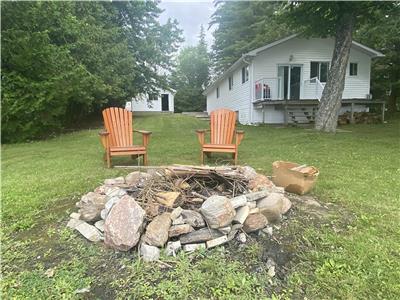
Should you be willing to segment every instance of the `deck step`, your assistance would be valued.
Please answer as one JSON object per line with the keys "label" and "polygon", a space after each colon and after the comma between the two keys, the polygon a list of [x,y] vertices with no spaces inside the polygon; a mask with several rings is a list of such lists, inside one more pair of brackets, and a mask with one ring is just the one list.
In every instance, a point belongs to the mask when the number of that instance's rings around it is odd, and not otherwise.
{"label": "deck step", "polygon": [[315,116],[318,108],[315,106],[288,106],[287,108],[288,122],[294,124],[302,124],[313,123],[315,120]]}

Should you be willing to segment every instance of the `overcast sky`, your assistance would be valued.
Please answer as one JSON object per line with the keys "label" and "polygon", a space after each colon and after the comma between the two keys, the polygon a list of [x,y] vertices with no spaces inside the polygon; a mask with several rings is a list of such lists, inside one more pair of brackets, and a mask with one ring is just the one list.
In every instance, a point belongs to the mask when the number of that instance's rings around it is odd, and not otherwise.
{"label": "overcast sky", "polygon": [[209,48],[212,42],[212,35],[211,30],[207,30],[210,18],[215,9],[212,1],[174,0],[162,0],[159,6],[164,10],[160,17],[160,22],[165,23],[168,18],[175,18],[179,23],[179,27],[183,30],[183,34],[185,41],[183,45],[185,46],[190,45],[195,45],[197,42],[201,24],[203,24],[206,31],[206,38]]}

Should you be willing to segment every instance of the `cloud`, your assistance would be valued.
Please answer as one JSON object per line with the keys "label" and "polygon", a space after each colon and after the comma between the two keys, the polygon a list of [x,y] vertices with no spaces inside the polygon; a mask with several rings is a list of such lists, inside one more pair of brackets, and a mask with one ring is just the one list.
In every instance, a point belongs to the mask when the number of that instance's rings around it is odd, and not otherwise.
{"label": "cloud", "polygon": [[215,9],[212,1],[205,1],[176,0],[172,1],[162,1],[158,6],[164,10],[160,17],[160,22],[165,23],[170,18],[175,19],[179,22],[179,26],[183,31],[183,35],[185,39],[184,46],[195,45],[197,42],[201,24],[203,24],[206,34],[206,38],[209,48],[213,40],[212,33],[212,29],[208,30],[208,25],[211,15],[214,13]]}

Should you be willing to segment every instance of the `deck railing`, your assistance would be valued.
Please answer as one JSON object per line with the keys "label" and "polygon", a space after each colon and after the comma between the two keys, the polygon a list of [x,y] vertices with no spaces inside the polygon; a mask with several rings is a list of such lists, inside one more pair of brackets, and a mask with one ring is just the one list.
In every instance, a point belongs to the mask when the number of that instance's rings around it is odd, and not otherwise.
{"label": "deck railing", "polygon": [[325,85],[325,83],[321,83],[318,78],[319,77],[312,77],[314,78],[304,80],[304,85],[308,85],[313,84],[315,88],[315,97],[319,102],[321,99],[322,95]]}
{"label": "deck railing", "polygon": [[279,78],[263,78],[261,79],[256,81],[255,84],[255,100],[265,100],[278,99],[279,83]]}

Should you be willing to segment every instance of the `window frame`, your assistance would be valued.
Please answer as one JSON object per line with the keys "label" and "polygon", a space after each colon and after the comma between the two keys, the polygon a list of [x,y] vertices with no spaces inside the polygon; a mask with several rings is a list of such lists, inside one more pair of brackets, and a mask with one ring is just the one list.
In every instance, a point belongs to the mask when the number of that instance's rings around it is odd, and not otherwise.
{"label": "window frame", "polygon": [[[349,76],[354,77],[358,76],[358,62],[349,62]],[[351,66],[354,65],[356,66],[355,71],[356,71],[355,74],[352,74],[352,70]]]}
{"label": "window frame", "polygon": [[232,75],[228,77],[228,86],[229,90],[232,90],[233,88],[233,83],[234,85],[233,80],[233,75]]}
{"label": "window frame", "polygon": [[[330,66],[330,62],[328,61],[310,61],[310,79],[317,77],[320,82],[322,83],[326,83],[328,79],[328,77]],[[323,64],[327,64],[328,69],[327,67],[326,79],[325,81],[321,81],[321,65]],[[311,73],[312,68],[311,66],[313,62],[318,64],[317,72],[317,76],[312,76],[312,71]]]}
{"label": "window frame", "polygon": [[159,99],[159,94],[157,93],[148,93],[148,100],[151,101],[158,101]]}
{"label": "window frame", "polygon": [[248,65],[243,67],[242,68],[242,84],[243,84],[249,81],[249,67]]}

